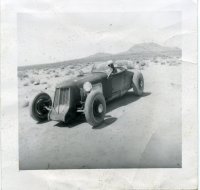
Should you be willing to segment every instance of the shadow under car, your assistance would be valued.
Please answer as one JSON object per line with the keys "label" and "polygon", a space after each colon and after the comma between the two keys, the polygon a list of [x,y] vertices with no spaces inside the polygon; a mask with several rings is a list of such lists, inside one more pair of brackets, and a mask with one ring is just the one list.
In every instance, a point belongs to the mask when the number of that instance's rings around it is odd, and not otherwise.
{"label": "shadow under car", "polygon": [[[112,111],[120,107],[122,107],[134,102],[140,99],[141,98],[151,95],[151,92],[144,92],[142,96],[135,96],[134,97],[133,92],[129,91],[123,96],[118,98],[107,103],[107,114]],[[85,123],[86,123],[86,121],[85,117],[83,113],[78,113],[75,120],[70,121],[69,123],[59,122],[53,126],[60,127],[65,127],[72,128],[80,124]],[[98,126],[92,128],[95,129],[102,129],[109,126],[117,120],[117,118],[110,115],[105,115],[105,118],[103,123]]]}

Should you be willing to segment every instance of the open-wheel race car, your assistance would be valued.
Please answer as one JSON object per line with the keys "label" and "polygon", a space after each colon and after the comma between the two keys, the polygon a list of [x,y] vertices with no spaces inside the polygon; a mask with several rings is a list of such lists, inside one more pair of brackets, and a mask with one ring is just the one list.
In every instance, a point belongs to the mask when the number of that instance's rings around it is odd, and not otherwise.
{"label": "open-wheel race car", "polygon": [[137,96],[141,96],[143,92],[144,86],[144,81],[142,73],[138,70],[130,71],[122,67],[115,67],[112,62],[106,62],[104,63],[97,63],[93,65],[91,72],[87,73],[83,73],[73,78],[56,85],[54,97],[52,103],[51,97],[47,93],[43,92],[39,93],[33,100],[30,106],[30,113],[33,118],[39,122],[43,122],[49,120],[61,121],[67,123],[72,120],[76,117],[77,112],[83,112],[88,123],[93,126],[97,126],[104,121],[104,117],[106,113],[106,103],[114,99],[124,95],[125,93],[131,89],[133,89],[133,94]]}

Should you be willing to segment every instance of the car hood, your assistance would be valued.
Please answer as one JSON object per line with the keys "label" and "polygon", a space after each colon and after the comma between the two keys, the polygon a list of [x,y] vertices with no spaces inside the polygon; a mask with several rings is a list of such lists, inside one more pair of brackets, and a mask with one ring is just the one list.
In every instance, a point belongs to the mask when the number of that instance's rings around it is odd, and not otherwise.
{"label": "car hood", "polygon": [[106,74],[102,72],[97,72],[99,73],[84,73],[83,75],[79,76],[73,78],[62,82],[56,85],[56,88],[64,88],[76,86],[78,87],[82,86],[85,82],[91,82],[93,84],[98,82],[102,80],[102,79],[107,77],[107,74]]}

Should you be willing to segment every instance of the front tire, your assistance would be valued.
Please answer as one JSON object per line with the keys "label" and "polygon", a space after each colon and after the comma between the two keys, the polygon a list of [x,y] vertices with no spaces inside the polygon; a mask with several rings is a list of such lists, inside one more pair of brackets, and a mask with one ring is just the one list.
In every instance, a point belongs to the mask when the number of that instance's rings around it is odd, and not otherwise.
{"label": "front tire", "polygon": [[32,101],[30,107],[30,114],[33,119],[39,122],[47,121],[48,120],[48,116],[49,110],[45,108],[48,107],[50,108],[52,106],[52,102],[51,97],[46,93],[42,92],[38,94]]}
{"label": "front tire", "polygon": [[133,76],[133,80],[132,83],[133,81],[133,86],[134,94],[137,96],[141,96],[143,94],[144,86],[144,79],[142,73],[138,71],[135,71]]}
{"label": "front tire", "polygon": [[92,91],[87,97],[86,99],[84,113],[85,111],[85,116],[88,123],[94,127],[95,127],[101,124],[104,120],[104,119],[106,112],[106,104],[105,99],[102,93],[97,91]]}

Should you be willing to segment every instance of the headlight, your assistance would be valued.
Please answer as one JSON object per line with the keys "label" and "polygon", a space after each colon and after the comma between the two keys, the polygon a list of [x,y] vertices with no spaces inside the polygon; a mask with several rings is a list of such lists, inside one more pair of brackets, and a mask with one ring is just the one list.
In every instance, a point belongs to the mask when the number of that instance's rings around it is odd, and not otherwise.
{"label": "headlight", "polygon": [[86,92],[90,92],[92,88],[92,84],[90,82],[86,82],[83,84],[83,88]]}

